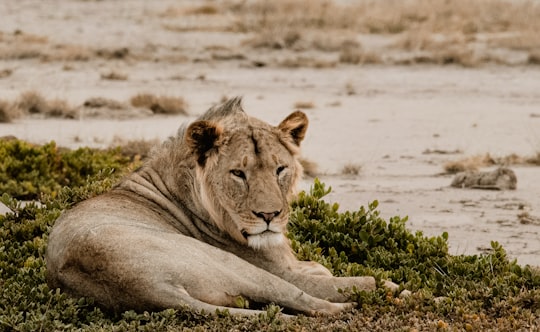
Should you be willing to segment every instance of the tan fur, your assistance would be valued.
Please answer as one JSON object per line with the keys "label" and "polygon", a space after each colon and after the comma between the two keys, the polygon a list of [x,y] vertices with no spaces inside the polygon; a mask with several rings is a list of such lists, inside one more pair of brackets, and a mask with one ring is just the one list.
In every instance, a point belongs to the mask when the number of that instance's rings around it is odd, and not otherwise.
{"label": "tan fur", "polygon": [[372,277],[337,278],[321,265],[314,262],[301,262],[296,259],[285,236],[291,195],[302,171],[298,158],[299,147],[308,125],[307,117],[301,112],[295,112],[275,127],[246,115],[241,108],[241,99],[235,98],[211,109],[188,127],[180,129],[178,136],[167,141],[142,168],[130,175],[108,193],[86,201],[67,211],[57,221],[50,235],[46,257],[49,285],[75,296],[93,297],[100,306],[114,310],[157,310],[188,305],[198,310],[213,311],[218,308],[229,308],[232,313],[253,314],[255,310],[233,308],[237,297],[241,296],[255,303],[275,303],[293,311],[308,314],[334,314],[353,307],[338,290],[353,287],[368,290],[376,288]]}

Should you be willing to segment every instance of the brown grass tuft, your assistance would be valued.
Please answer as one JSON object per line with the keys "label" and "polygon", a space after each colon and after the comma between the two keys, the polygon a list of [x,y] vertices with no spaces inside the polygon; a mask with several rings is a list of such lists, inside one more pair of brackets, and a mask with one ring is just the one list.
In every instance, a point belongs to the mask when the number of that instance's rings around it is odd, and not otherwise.
{"label": "brown grass tuft", "polygon": [[158,14],[159,16],[169,18],[193,15],[218,15],[221,9],[216,4],[212,3],[207,3],[202,5],[188,6],[170,6],[164,11]]}
{"label": "brown grass tuft", "polygon": [[315,108],[315,104],[313,102],[307,101],[298,101],[294,103],[294,108],[299,109],[311,109]]}
{"label": "brown grass tuft", "polygon": [[122,154],[132,159],[145,159],[149,157],[153,148],[159,145],[160,141],[157,139],[150,140],[138,139],[125,141],[121,138],[115,137],[113,141],[113,146],[118,147]]}
{"label": "brown grass tuft", "polygon": [[530,53],[529,52],[528,60],[527,60],[529,64],[538,65],[540,65],[540,50],[536,51],[534,51]]}
{"label": "brown grass tuft", "polygon": [[84,107],[95,108],[106,108],[116,110],[120,110],[128,108],[126,107],[128,106],[123,103],[119,102],[115,100],[101,97],[94,97],[86,100],[83,104]]}
{"label": "brown grass tuft", "polygon": [[314,178],[318,175],[318,167],[316,163],[312,161],[302,157],[298,159],[300,160],[299,161],[302,166],[304,171],[304,175]]}
{"label": "brown grass tuft", "polygon": [[110,71],[105,73],[103,73],[100,75],[101,79],[107,80],[111,80],[124,81],[128,79],[128,75],[124,73],[123,73],[113,70]]}
{"label": "brown grass tuft", "polygon": [[13,71],[12,69],[3,69],[1,70],[0,71],[0,79],[3,78],[4,78],[8,77],[12,75]]}
{"label": "brown grass tuft", "polygon": [[41,115],[47,117],[76,118],[76,110],[67,103],[66,101],[57,99],[51,100],[47,100],[40,94],[35,91],[28,91],[21,94],[13,106],[16,111],[20,114]]}
{"label": "brown grass tuft", "polygon": [[141,93],[131,98],[130,102],[132,106],[136,107],[149,109],[155,114],[187,114],[187,104],[185,100],[181,97],[159,96],[147,93]]}
{"label": "brown grass tuft", "polygon": [[358,164],[349,163],[345,165],[344,165],[341,170],[341,174],[346,175],[358,175],[360,172],[362,168],[362,166]]}
{"label": "brown grass tuft", "polygon": [[15,106],[24,113],[31,114],[43,114],[47,113],[48,109],[48,103],[46,99],[42,95],[35,91],[28,91],[21,94],[16,102]]}
{"label": "brown grass tuft", "polygon": [[58,99],[54,99],[47,102],[47,107],[45,115],[49,117],[65,118],[72,119],[76,118],[76,110],[67,103],[66,101]]}
{"label": "brown grass tuft", "polygon": [[488,153],[484,155],[478,155],[461,159],[456,161],[452,161],[445,164],[444,167],[445,172],[449,174],[453,174],[466,171],[476,171],[480,168],[498,165],[500,166],[521,165],[527,164],[540,165],[540,151],[536,156],[528,157],[523,157],[516,154],[511,154],[500,157],[495,157]]}
{"label": "brown grass tuft", "polygon": [[214,15],[219,13],[219,10],[215,5],[211,4],[205,4],[203,5],[197,6],[190,8],[188,8],[183,12],[187,15]]}
{"label": "brown grass tuft", "polygon": [[[391,63],[406,64],[424,63],[441,64],[456,64],[468,67],[475,66],[482,62],[492,62],[511,64],[513,60],[509,58],[495,59],[489,56],[489,50],[498,48],[527,51],[531,55],[523,63],[535,64],[540,62],[538,54],[540,23],[540,6],[532,1],[485,0],[472,2],[465,0],[418,0],[397,2],[393,1],[371,1],[341,2],[321,0],[304,1],[290,0],[263,1],[259,0],[230,5],[228,10],[236,14],[237,21],[230,27],[234,31],[247,32],[251,34],[245,45],[256,48],[287,49],[298,51],[316,50],[327,52],[339,52],[339,62],[349,64],[382,63],[383,52],[389,53],[386,45],[366,52],[358,47],[340,46],[340,39],[345,44],[352,39],[343,35],[374,34],[394,34],[403,40],[389,47],[395,54],[389,54],[384,60]],[[404,57],[399,52],[412,52]]]}
{"label": "brown grass tuft", "polygon": [[538,152],[537,152],[535,156],[530,157],[526,159],[526,162],[530,164],[540,166],[540,151]]}
{"label": "brown grass tuft", "polygon": [[95,51],[95,55],[107,59],[124,59],[128,57],[130,53],[129,49],[125,47],[120,47],[122,48],[110,49],[99,49]]}
{"label": "brown grass tuft", "polygon": [[10,103],[4,100],[0,100],[0,123],[8,123],[19,117],[20,117],[20,112]]}

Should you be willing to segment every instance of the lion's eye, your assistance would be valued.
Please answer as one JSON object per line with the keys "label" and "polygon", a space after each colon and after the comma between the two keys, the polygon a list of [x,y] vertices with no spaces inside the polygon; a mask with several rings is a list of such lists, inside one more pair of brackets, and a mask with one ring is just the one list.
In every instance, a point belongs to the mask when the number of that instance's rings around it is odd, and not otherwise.
{"label": "lion's eye", "polygon": [[285,170],[286,166],[279,166],[276,171],[276,175],[278,175],[278,176]]}
{"label": "lion's eye", "polygon": [[242,179],[246,179],[245,173],[242,170],[234,169],[230,171],[231,174]]}

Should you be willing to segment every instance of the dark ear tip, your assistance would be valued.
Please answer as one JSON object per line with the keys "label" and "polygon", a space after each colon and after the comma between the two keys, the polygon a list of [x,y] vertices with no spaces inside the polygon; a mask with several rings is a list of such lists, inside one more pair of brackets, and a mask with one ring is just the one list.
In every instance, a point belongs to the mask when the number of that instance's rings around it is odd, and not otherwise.
{"label": "dark ear tip", "polygon": [[309,123],[307,115],[303,112],[298,110],[288,116],[279,124],[278,128],[286,134],[290,135],[293,140],[295,144],[299,146],[302,140],[304,139],[308,124]]}
{"label": "dark ear tip", "polygon": [[204,120],[200,120],[202,121],[197,121],[193,123],[187,128],[186,133],[186,138],[190,141],[194,141],[195,144],[199,139],[217,138],[221,133],[221,129],[215,122]]}
{"label": "dark ear tip", "polygon": [[186,143],[196,154],[198,163],[202,166],[204,166],[207,156],[207,152],[217,147],[218,141],[222,133],[222,127],[212,121],[202,120],[193,123],[187,128],[185,136]]}

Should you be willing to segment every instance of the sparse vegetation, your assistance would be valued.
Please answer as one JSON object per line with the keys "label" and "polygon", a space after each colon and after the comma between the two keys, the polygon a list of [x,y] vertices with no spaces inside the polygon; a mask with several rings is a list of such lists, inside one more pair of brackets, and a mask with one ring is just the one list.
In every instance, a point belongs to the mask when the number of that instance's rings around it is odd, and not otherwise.
{"label": "sparse vegetation", "polygon": [[[434,1],[418,0],[398,3],[383,1],[361,1],[347,4],[322,0],[305,2],[293,0],[281,0],[271,2],[257,1],[233,6],[228,9],[238,15],[233,30],[257,32],[246,42],[249,46],[276,49],[292,49],[298,51],[313,49],[329,52],[339,51],[340,62],[349,64],[370,63],[382,63],[382,56],[393,51],[405,51],[405,54],[390,54],[386,56],[384,62],[403,64],[425,63],[440,64],[456,64],[466,66],[475,66],[483,62],[512,63],[503,58],[492,58],[487,49],[502,48],[529,53],[528,63],[534,63],[540,46],[537,35],[531,32],[540,29],[540,23],[535,19],[540,13],[540,6],[530,1],[510,2],[499,0],[478,1],[473,6],[465,0],[438,0]],[[339,47],[327,47],[328,42],[318,43],[317,40],[329,40],[350,32],[358,34],[399,35],[397,42],[387,47],[380,48],[375,52],[365,53],[358,47],[351,47],[351,43],[345,42]]]}
{"label": "sparse vegetation", "polygon": [[526,158],[526,161],[527,163],[535,165],[540,166],[540,151],[534,155],[534,156]]}
{"label": "sparse vegetation", "polygon": [[155,114],[187,114],[187,103],[183,98],[179,97],[161,96],[157,96],[153,94],[147,93],[140,93],[131,98],[130,102],[132,106],[151,110]]}
{"label": "sparse vegetation", "polygon": [[119,117],[148,116],[154,114],[176,115],[177,114],[187,114],[187,104],[183,98],[166,96],[157,96],[150,94],[139,94],[130,99],[130,105],[122,102],[107,98],[99,97],[94,97],[87,99],[80,107],[73,107],[67,101],[60,99],[54,99],[48,100],[41,94],[35,91],[27,91],[22,93],[14,102],[9,102],[4,100],[0,100],[0,122],[10,122],[17,118],[27,116],[40,116],[46,118],[52,117],[57,118],[75,119],[79,117],[79,113],[83,112],[85,117]]}
{"label": "sparse vegetation", "polygon": [[294,108],[297,109],[311,109],[315,108],[315,104],[313,102],[309,101],[298,101],[294,103]]}
{"label": "sparse vegetation", "polygon": [[35,91],[28,91],[22,93],[16,101],[11,106],[14,110],[13,112],[23,115],[39,115],[47,117],[72,118],[70,119],[76,118],[77,111],[64,100],[56,99],[48,100],[39,93]]}
{"label": "sparse vegetation", "polygon": [[356,89],[353,83],[349,81],[345,85],[345,90],[346,94],[350,96],[351,95],[355,95],[357,93],[356,90]]}
{"label": "sparse vegetation", "polygon": [[12,75],[13,71],[12,69],[3,69],[1,70],[0,71],[0,79],[8,77]]}
{"label": "sparse vegetation", "polygon": [[94,108],[106,108],[115,110],[119,110],[126,109],[127,105],[118,101],[112,99],[100,97],[93,97],[88,99],[83,103],[84,108],[85,107]]}
{"label": "sparse vegetation", "polygon": [[19,97],[16,103],[16,107],[26,113],[33,114],[43,114],[47,113],[48,107],[48,103],[44,97],[40,94],[35,91],[28,91],[22,93]]}
{"label": "sparse vegetation", "polygon": [[480,168],[498,165],[499,166],[522,165],[526,164],[533,165],[540,165],[540,153],[537,153],[536,156],[524,157],[514,154],[512,154],[500,157],[495,157],[488,153],[484,155],[478,155],[461,159],[456,161],[452,161],[445,164],[444,167],[445,172],[449,174],[453,174],[466,171],[476,171]]}
{"label": "sparse vegetation", "polygon": [[154,147],[160,144],[159,140],[156,139],[152,140],[139,139],[137,140],[124,140],[119,138],[115,138],[112,145],[116,147],[120,150],[121,154],[133,160],[138,160],[145,159],[149,156],[151,152]]}
{"label": "sparse vegetation", "polygon": [[346,175],[355,175],[355,176],[359,174],[362,168],[362,166],[358,164],[351,163],[347,163],[349,164],[344,165],[341,170],[341,174]]}
{"label": "sparse vegetation", "polygon": [[218,14],[219,10],[215,5],[211,4],[203,4],[205,5],[195,6],[197,7],[188,8],[185,13],[188,15],[213,15]]}
{"label": "sparse vegetation", "polygon": [[[470,67],[485,63],[533,65],[540,63],[540,43],[537,32],[539,28],[540,5],[534,1],[481,0],[471,5],[467,0],[415,0],[398,3],[390,1],[371,1],[365,0],[350,2],[319,0],[306,1],[294,0],[282,0],[272,1],[257,0],[248,2],[226,1],[172,6],[155,14],[157,19],[167,20],[159,26],[169,31],[247,33],[248,35],[241,45],[257,51],[262,48],[276,52],[282,50],[290,50],[301,54],[294,62],[291,57],[286,61],[280,60],[281,56],[266,58],[265,63],[289,67],[298,66],[323,67],[334,66],[339,63],[350,64],[454,64]],[[0,42],[0,59],[39,59],[45,61],[87,61],[95,58],[123,60],[128,59],[150,59],[170,62],[191,60],[198,61],[199,55],[194,57],[192,53],[178,54],[178,50],[160,46],[160,52],[155,52],[157,46],[152,46],[152,52],[139,51],[135,54],[127,47],[106,48],[57,43],[48,37],[30,34],[18,30],[10,34],[4,33]],[[214,55],[214,61],[238,60],[242,61],[251,58],[235,46],[233,56]],[[371,44],[364,49],[358,46],[371,39],[367,35],[386,37],[387,42],[380,44]],[[327,56],[332,55],[332,60],[303,62],[299,60]],[[519,56],[518,60],[513,56],[500,55],[500,49]]]}
{"label": "sparse vegetation", "polygon": [[305,175],[313,178],[317,176],[318,174],[318,165],[314,162],[306,158],[302,157],[301,156],[300,161],[300,162],[303,168],[304,174]]}
{"label": "sparse vegetation", "polygon": [[[540,270],[508,260],[503,248],[496,242],[491,243],[491,250],[481,255],[449,255],[447,244],[448,234],[427,238],[420,232],[412,233],[406,229],[406,218],[395,217],[385,220],[380,218],[376,201],[356,211],[338,212],[339,205],[326,203],[323,198],[331,191],[316,179],[311,192],[302,192],[292,204],[289,235],[298,258],[318,261],[339,276],[372,275],[379,281],[389,278],[414,293],[408,298],[396,298],[382,289],[372,292],[349,291],[350,297],[359,304],[359,309],[332,317],[298,318],[285,319],[280,316],[278,307],[269,304],[265,314],[253,317],[230,316],[227,312],[211,313],[196,313],[188,309],[137,313],[130,311],[115,314],[105,312],[94,306],[91,299],[74,299],[46,285],[44,256],[49,231],[61,211],[83,200],[109,190],[130,163],[117,167],[121,152],[93,153],[84,152],[84,162],[71,154],[58,153],[54,144],[38,147],[15,141],[10,143],[0,141],[0,149],[18,146],[20,151],[8,154],[12,157],[4,164],[22,170],[22,164],[27,165],[26,171],[34,172],[32,166],[40,168],[45,160],[53,159],[66,165],[90,163],[94,166],[85,181],[72,183],[53,194],[41,196],[41,204],[23,204],[6,193],[0,199],[13,212],[0,217],[0,325],[3,330],[45,331],[60,330],[113,331],[149,330],[156,331],[192,329],[199,330],[265,330],[280,331],[303,330],[315,331],[340,330],[374,331],[405,330],[534,330],[540,323]],[[59,182],[53,181],[42,187],[45,192],[54,193]],[[62,168],[48,167],[53,179],[62,177]],[[6,177],[5,167],[1,167],[0,177]],[[28,156],[43,162],[31,162]]]}
{"label": "sparse vegetation", "polygon": [[119,71],[111,70],[100,75],[101,79],[107,80],[111,80],[124,81],[128,79],[128,75]]}
{"label": "sparse vegetation", "polygon": [[0,123],[8,123],[21,116],[19,110],[15,108],[12,104],[4,100],[0,100]]}

